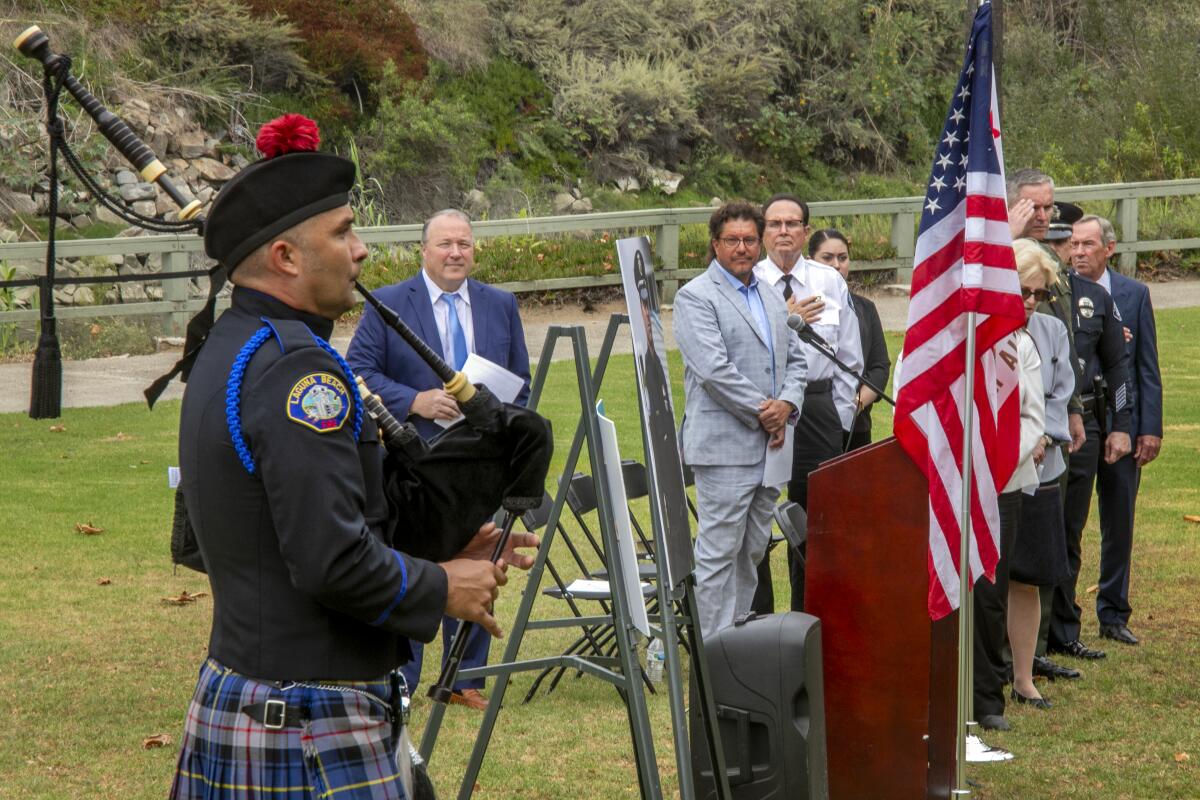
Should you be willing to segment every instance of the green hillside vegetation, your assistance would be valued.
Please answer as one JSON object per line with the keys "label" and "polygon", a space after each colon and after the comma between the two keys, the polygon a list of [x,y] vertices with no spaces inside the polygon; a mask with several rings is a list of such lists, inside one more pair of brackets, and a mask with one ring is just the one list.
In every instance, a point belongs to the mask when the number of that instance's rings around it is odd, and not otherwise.
{"label": "green hillside vegetation", "polygon": [[[15,4],[3,25],[9,34],[36,20],[50,33],[54,49],[72,55],[76,74],[117,111],[132,96],[192,108],[227,146],[252,156],[252,130],[281,111],[302,111],[319,119],[328,146],[358,153],[373,222],[412,222],[434,209],[465,203],[465,192],[482,190],[472,213],[493,218],[552,213],[554,195],[575,189],[598,210],[708,203],[712,197],[760,199],[783,188],[816,199],[877,197],[920,192],[962,54],[967,9],[961,0],[783,2],[760,0],[332,0],[80,0],[70,6],[43,0]],[[1041,1],[1005,1],[1002,88],[1008,166],[1041,166],[1065,184],[1177,178],[1195,174],[1200,152],[1200,108],[1193,101],[1200,68],[1200,6],[1185,0]],[[35,137],[40,82],[34,66],[15,55],[2,85],[11,101],[0,123],[10,138]],[[5,163],[0,179],[16,188],[37,179],[44,165]],[[1200,216],[1185,200],[1167,209],[1144,211],[1171,227]],[[678,191],[657,188],[672,172],[678,176]],[[78,139],[94,132],[76,116]]]}

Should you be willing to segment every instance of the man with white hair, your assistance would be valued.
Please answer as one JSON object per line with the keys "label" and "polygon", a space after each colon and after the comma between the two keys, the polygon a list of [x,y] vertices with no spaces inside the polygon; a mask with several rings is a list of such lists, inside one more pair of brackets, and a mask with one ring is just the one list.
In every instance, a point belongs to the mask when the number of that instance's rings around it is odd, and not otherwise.
{"label": "man with white hair", "polygon": [[[1129,366],[1127,402],[1131,418],[1132,451],[1116,458],[1098,458],[1080,465],[1079,475],[1084,477],[1084,468],[1095,473],[1101,532],[1100,575],[1096,603],[1100,637],[1135,646],[1139,639],[1127,628],[1130,615],[1129,585],[1135,504],[1142,468],[1157,457],[1162,443],[1162,384],[1158,358],[1155,323],[1148,288],[1140,282],[1107,268],[1117,241],[1111,223],[1102,217],[1087,215],[1074,224],[1072,239],[1072,265],[1076,274],[1105,288],[1113,300],[1118,318],[1129,333],[1122,339]],[[1092,483],[1089,475],[1073,499],[1079,526],[1086,522]],[[1097,420],[1102,427],[1106,420]]]}

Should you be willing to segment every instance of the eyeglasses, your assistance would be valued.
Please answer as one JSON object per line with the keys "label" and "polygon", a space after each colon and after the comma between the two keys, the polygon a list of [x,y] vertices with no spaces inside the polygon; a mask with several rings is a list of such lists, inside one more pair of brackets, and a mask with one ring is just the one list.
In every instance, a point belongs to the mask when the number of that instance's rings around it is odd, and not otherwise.
{"label": "eyeglasses", "polygon": [[730,236],[726,237],[722,237],[717,240],[725,247],[731,249],[737,249],[739,245],[743,245],[748,249],[752,249],[758,246],[760,242],[759,238],[754,236],[744,237],[735,237]]}
{"label": "eyeglasses", "polygon": [[768,220],[766,223],[766,229],[773,231],[777,231],[787,229],[803,229],[807,227],[806,221],[798,219],[785,219],[783,220]]}
{"label": "eyeglasses", "polygon": [[1048,302],[1053,298],[1053,294],[1047,289],[1042,288],[1038,289],[1032,289],[1023,286],[1021,290],[1023,300],[1032,296],[1039,302]]}

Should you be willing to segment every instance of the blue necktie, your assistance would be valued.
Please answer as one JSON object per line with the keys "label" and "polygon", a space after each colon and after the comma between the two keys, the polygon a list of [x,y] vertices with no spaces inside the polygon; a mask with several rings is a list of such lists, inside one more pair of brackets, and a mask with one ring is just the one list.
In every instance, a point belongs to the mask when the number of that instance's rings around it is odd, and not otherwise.
{"label": "blue necktie", "polygon": [[468,352],[465,334],[456,310],[455,295],[450,293],[443,293],[441,299],[448,307],[448,328],[451,347],[450,359],[455,370],[461,370],[467,358]]}

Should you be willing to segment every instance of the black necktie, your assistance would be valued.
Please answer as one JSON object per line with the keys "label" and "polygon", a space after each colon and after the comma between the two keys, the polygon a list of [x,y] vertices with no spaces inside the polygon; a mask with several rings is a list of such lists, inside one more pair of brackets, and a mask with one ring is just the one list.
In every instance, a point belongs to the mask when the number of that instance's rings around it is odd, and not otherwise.
{"label": "black necktie", "polygon": [[784,283],[783,296],[786,301],[790,300],[793,294],[793,290],[791,285],[792,277],[789,273],[783,276]]}

